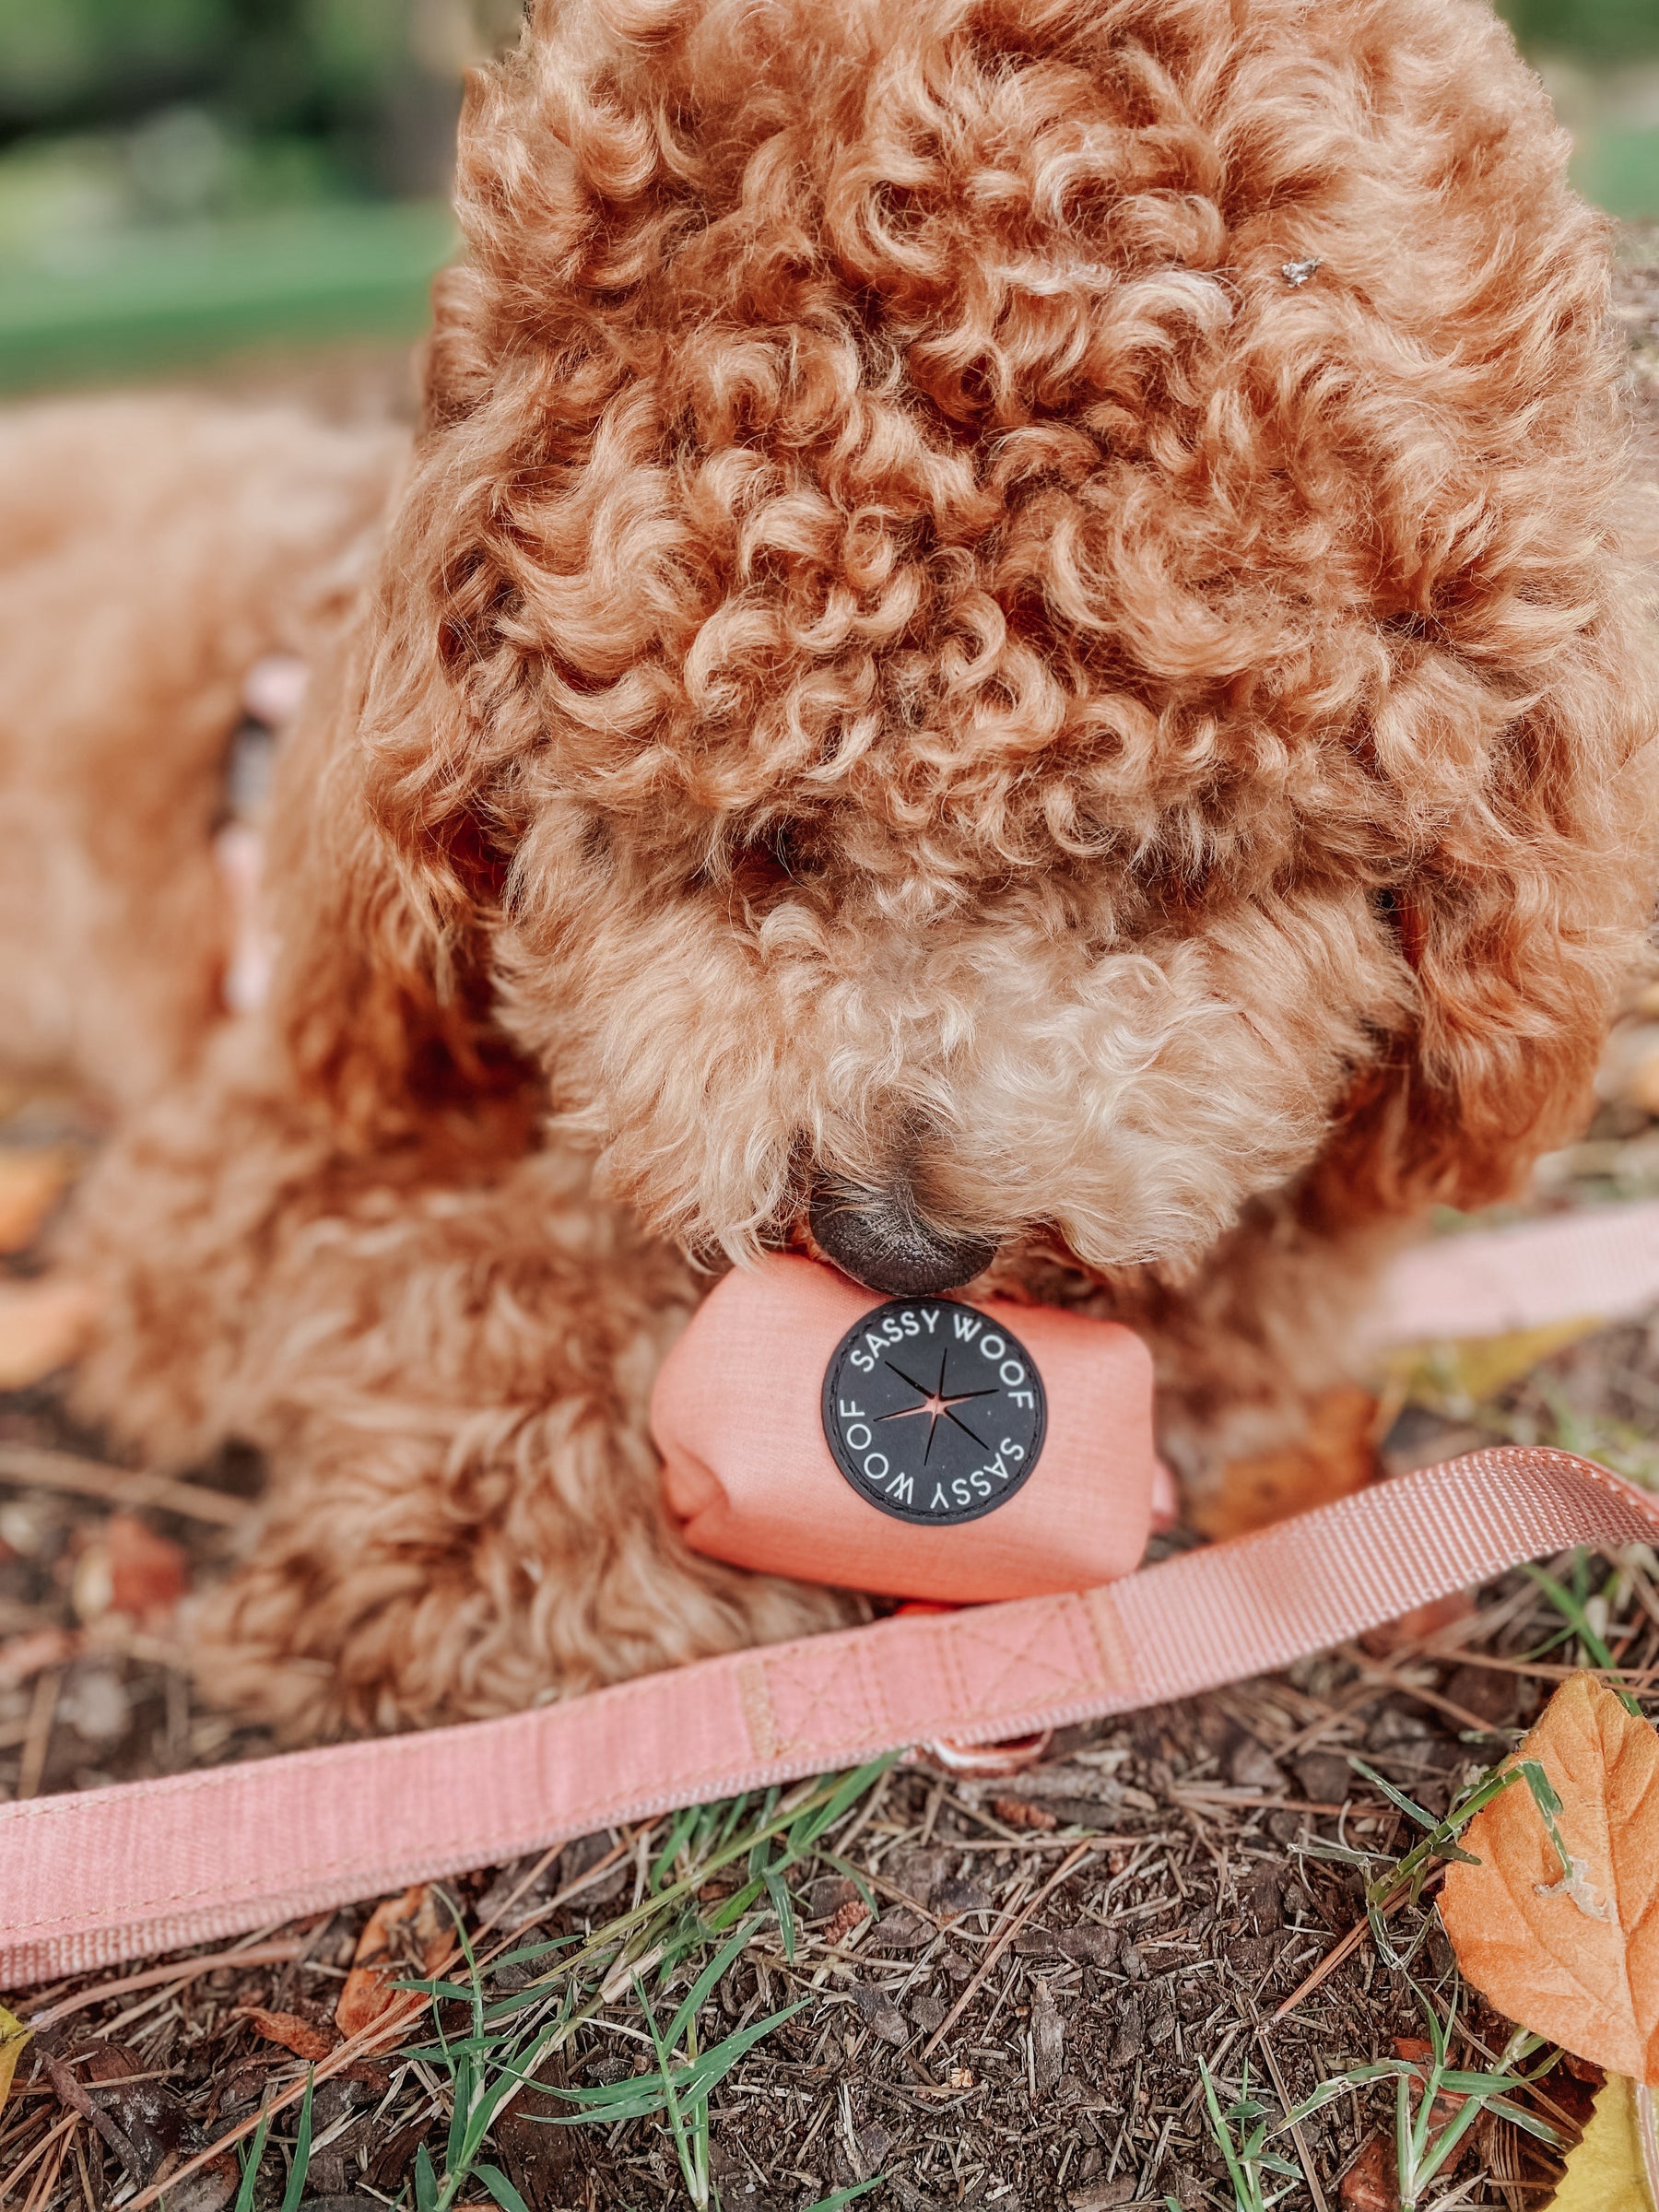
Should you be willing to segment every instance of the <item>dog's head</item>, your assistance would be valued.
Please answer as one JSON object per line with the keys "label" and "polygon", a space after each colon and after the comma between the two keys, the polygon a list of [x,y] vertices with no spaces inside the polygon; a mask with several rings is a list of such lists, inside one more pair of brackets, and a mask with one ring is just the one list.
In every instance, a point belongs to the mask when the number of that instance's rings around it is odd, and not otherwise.
{"label": "dog's head", "polygon": [[537,0],[518,52],[475,80],[462,135],[460,205],[470,260],[442,279],[418,458],[391,541],[355,728],[368,807],[432,947],[481,977],[496,1017],[653,1227],[737,1255],[811,1218],[823,1245],[878,1289],[960,1282],[1005,1239],[1052,1239],[1090,1270],[1202,1249],[1250,1197],[1321,1167],[1324,1204],[1359,1210],[1492,1194],[1573,1113],[1641,900],[1635,778],[1648,718],[1606,525],[1617,445],[1599,223],[1560,182],[1562,147],[1538,89],[1484,7],[1444,0]]}

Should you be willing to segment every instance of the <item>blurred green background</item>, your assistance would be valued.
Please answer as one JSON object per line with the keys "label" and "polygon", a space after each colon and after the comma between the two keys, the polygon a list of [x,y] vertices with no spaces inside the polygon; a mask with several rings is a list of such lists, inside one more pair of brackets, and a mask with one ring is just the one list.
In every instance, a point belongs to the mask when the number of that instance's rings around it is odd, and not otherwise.
{"label": "blurred green background", "polygon": [[[429,276],[449,251],[452,232],[444,200],[460,76],[465,64],[514,34],[518,0],[0,0],[0,385],[11,389],[123,377],[250,352],[412,335],[422,326]],[[1580,183],[1620,217],[1659,218],[1659,0],[1508,0],[1506,11],[1577,137]]]}

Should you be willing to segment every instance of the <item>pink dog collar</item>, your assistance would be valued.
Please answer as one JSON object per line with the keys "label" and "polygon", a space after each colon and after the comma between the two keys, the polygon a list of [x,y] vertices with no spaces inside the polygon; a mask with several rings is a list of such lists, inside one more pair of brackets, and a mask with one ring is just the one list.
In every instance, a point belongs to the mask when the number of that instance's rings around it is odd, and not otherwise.
{"label": "pink dog collar", "polygon": [[1030,1596],[1112,1582],[1137,1566],[1168,1481],[1153,1448],[1151,1359],[1129,1329],[1049,1308],[940,1297],[878,1300],[829,1267],[796,1256],[771,1255],[754,1270],[734,1270],[711,1294],[662,1368],[650,1411],[669,1508],[690,1547],[747,1568],[865,1591],[958,1602]]}

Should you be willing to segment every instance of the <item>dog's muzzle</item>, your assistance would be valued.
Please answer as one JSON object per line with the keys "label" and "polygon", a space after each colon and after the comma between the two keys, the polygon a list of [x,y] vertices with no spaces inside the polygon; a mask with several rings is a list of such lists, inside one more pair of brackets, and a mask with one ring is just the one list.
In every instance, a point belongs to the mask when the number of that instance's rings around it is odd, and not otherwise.
{"label": "dog's muzzle", "polygon": [[961,1287],[981,1273],[996,1254],[996,1240],[940,1230],[919,1217],[907,1183],[875,1192],[824,1176],[814,1184],[809,1211],[811,1232],[821,1252],[846,1274],[868,1288],[889,1297],[933,1295]]}

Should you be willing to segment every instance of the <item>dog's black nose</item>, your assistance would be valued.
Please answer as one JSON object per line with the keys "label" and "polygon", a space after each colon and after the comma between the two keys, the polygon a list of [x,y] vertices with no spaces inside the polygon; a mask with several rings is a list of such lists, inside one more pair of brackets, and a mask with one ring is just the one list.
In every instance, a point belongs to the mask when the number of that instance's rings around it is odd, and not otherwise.
{"label": "dog's black nose", "polygon": [[919,1218],[907,1186],[876,1192],[823,1177],[814,1186],[809,1213],[812,1234],[822,1252],[848,1275],[872,1290],[893,1297],[931,1295],[960,1287],[984,1269],[995,1255],[996,1240],[940,1231]]}

